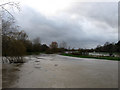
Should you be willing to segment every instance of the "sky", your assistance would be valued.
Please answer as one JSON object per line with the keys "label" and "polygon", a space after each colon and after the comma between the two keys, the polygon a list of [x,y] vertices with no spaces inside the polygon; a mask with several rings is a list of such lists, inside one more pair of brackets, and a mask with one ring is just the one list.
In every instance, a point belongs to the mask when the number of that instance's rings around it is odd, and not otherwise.
{"label": "sky", "polygon": [[111,2],[99,2],[92,0],[94,2],[82,2],[79,0],[35,0],[22,0],[24,1],[20,1],[20,8],[21,8],[20,12],[15,12],[14,15],[16,19],[17,24],[25,31],[27,32],[31,40],[37,37],[40,37],[42,43],[44,43],[48,45],[53,41],[55,41],[59,43],[63,41],[67,42],[68,47],[75,48],[94,48],[98,45],[102,45],[106,42],[117,42],[118,40],[118,2],[114,2],[111,0]]}

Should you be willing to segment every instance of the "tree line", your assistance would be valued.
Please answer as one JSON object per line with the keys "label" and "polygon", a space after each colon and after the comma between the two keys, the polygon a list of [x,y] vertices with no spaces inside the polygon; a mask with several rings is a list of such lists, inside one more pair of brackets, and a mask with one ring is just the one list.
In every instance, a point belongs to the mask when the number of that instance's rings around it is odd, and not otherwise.
{"label": "tree line", "polygon": [[82,49],[82,48],[77,49],[71,48],[73,49],[67,48],[67,43],[63,41],[64,42],[61,42],[58,46],[58,43],[56,42],[51,42],[51,44],[49,46],[45,44],[41,44],[41,41],[39,37],[34,38],[36,39],[31,40],[29,39],[27,34],[23,30],[19,30],[20,28],[16,26],[14,20],[10,18],[9,20],[2,19],[2,56],[6,57],[6,59],[8,59],[10,63],[15,62],[13,63],[18,62],[23,62],[23,56],[29,54],[35,54],[44,53],[48,54],[59,53],[64,53],[66,51],[78,51],[78,52],[74,54],[84,55],[86,55],[90,52],[94,52],[92,51],[99,52],[108,52],[112,57],[113,53],[119,53],[120,51],[120,41],[119,41],[116,43],[111,43],[107,42],[102,46],[98,45],[96,48],[92,49]]}
{"label": "tree line", "polygon": [[106,42],[104,45],[98,45],[97,47],[89,49],[85,49],[81,48],[77,49],[71,48],[73,49],[67,49],[67,51],[73,51],[69,53],[72,53],[70,54],[77,55],[89,55],[90,52],[100,52],[109,53],[109,56],[114,56],[114,53],[120,54],[120,41],[119,41],[115,43]]}
{"label": "tree line", "polygon": [[24,30],[20,30],[20,27],[16,25],[16,22],[14,16],[8,11],[10,10],[8,10],[3,6],[7,6],[6,5],[13,7],[11,8],[15,8],[15,6],[18,10],[20,9],[18,4],[20,3],[11,2],[7,2],[7,3],[2,4],[1,3],[0,8],[2,8],[1,14],[0,15],[1,15],[2,23],[2,57],[3,55],[2,59],[3,61],[6,60],[10,62],[8,63],[12,63],[23,62],[23,56],[29,54],[33,54],[42,52],[47,53],[56,53],[61,51],[62,52],[64,50],[65,42],[61,43],[61,49],[58,49],[58,43],[56,42],[52,42],[49,47],[45,44],[41,44],[40,42],[40,38],[38,37],[37,36],[34,40],[30,40],[27,34]]}
{"label": "tree line", "polygon": [[[3,59],[1,60],[7,60],[11,63],[23,62],[23,56],[29,54],[34,54],[45,53],[49,54],[56,53],[64,53],[66,51],[76,51],[78,52],[74,54],[85,55],[87,55],[89,51],[90,52],[94,52],[92,51],[101,52],[108,52],[111,57],[113,53],[120,53],[120,41],[119,41],[116,43],[112,43],[106,42],[103,46],[99,45],[96,48],[92,49],[85,49],[81,48],[77,49],[72,48],[72,49],[67,47],[67,43],[63,41],[64,42],[62,42],[58,45],[59,44],[55,41],[51,42],[51,44],[50,45],[42,44],[41,45],[41,41],[39,37],[34,38],[36,39],[30,40],[27,34],[24,30],[21,30],[19,26],[16,25],[16,22],[14,18],[12,17],[14,16],[10,17],[9,17],[7,13],[7,16],[5,11],[3,11],[2,20],[2,53]],[[10,12],[8,11],[7,11],[8,13]]]}
{"label": "tree line", "polygon": [[114,53],[120,53],[120,41],[116,42],[118,43],[114,43],[106,42],[103,46],[99,45],[94,49],[94,51],[99,52],[108,52],[110,55],[111,57],[113,54]]}
{"label": "tree line", "polygon": [[2,52],[3,60],[5,59],[9,61],[11,63],[23,62],[23,56],[29,54],[34,54],[45,53],[50,54],[55,53],[62,52],[64,51],[66,47],[66,43],[65,42],[61,42],[59,48],[58,47],[58,43],[56,42],[51,42],[51,44],[49,46],[45,44],[41,44],[41,41],[39,37],[34,38],[36,39],[30,40],[26,32],[22,30],[20,30],[20,27],[16,25],[15,21],[14,19],[9,17],[10,18],[5,19],[7,18],[2,17]]}
{"label": "tree line", "polygon": [[20,28],[15,24],[15,20],[11,18],[6,18],[8,19],[2,18],[2,56],[7,57],[4,59],[8,59],[10,63],[15,62],[23,62],[23,56],[29,54],[34,54],[45,53],[49,54],[56,53],[64,53],[66,51],[77,51],[80,53],[74,53],[77,54],[82,55],[86,55],[90,52],[94,52],[92,51],[99,52],[108,52],[112,57],[113,53],[120,53],[120,41],[119,41],[116,43],[112,43],[106,42],[103,46],[99,45],[96,48],[92,49],[84,49],[80,48],[82,49],[67,48],[67,43],[63,41],[64,42],[61,42],[58,46],[58,43],[54,41],[53,43],[52,41],[50,45],[42,44],[41,45],[41,41],[39,37],[34,38],[36,39],[30,40],[26,32],[22,30],[20,30]]}

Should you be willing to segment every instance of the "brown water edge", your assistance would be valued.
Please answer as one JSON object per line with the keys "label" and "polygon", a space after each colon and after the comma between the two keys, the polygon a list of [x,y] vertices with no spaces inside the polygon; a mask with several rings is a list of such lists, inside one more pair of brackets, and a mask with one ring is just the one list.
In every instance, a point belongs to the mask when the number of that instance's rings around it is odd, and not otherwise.
{"label": "brown water edge", "polygon": [[6,88],[117,88],[118,86],[118,62],[116,61],[111,61],[95,59],[80,58],[72,57],[57,55],[51,55],[41,54],[43,55],[29,56],[25,57],[27,61],[27,62],[21,65],[17,64],[4,64],[3,67],[3,87]]}
{"label": "brown water edge", "polygon": [[18,76],[20,69],[20,67],[23,65],[20,63],[16,64],[18,63],[14,64],[11,64],[7,63],[6,64],[2,64],[2,88],[8,88],[15,83],[16,83],[19,78],[19,74]]}

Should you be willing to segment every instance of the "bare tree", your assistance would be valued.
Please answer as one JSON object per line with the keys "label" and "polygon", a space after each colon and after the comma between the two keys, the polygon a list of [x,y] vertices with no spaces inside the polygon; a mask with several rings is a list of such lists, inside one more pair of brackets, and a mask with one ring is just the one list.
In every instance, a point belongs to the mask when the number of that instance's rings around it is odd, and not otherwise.
{"label": "bare tree", "polygon": [[64,41],[62,41],[59,46],[61,48],[62,48],[66,49],[67,47],[67,43]]}
{"label": "bare tree", "polygon": [[15,8],[20,11],[19,2],[8,2],[6,3],[0,4],[1,9],[2,7],[2,12],[7,12],[13,19],[14,17],[10,11],[5,8],[5,6],[9,6],[9,8],[13,8],[11,9]]}
{"label": "bare tree", "polygon": [[36,44],[40,44],[41,42],[40,37],[35,37],[37,38],[33,39],[33,43]]}
{"label": "bare tree", "polygon": [[24,38],[25,40],[26,36],[25,38],[25,33],[22,32],[24,31],[19,32],[19,28],[18,27],[15,23],[15,19],[11,12],[6,9],[5,6],[7,5],[13,8],[17,8],[19,11],[18,3],[13,2],[10,2],[2,4],[0,6],[2,9],[2,15],[1,13],[2,17],[2,56],[4,56],[2,60],[7,59],[10,63],[14,62],[12,63],[19,62],[23,62],[22,56],[25,55],[26,49],[23,43],[23,42],[20,41]]}

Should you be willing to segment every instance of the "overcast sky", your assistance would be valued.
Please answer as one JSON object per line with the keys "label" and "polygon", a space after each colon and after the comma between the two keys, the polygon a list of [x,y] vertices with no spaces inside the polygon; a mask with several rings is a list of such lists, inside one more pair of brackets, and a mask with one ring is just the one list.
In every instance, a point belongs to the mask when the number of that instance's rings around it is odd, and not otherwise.
{"label": "overcast sky", "polygon": [[118,3],[116,2],[71,2],[71,0],[63,0],[41,0],[38,2],[33,1],[35,0],[29,0],[29,4],[27,1],[21,2],[21,10],[19,13],[15,14],[17,22],[21,27],[22,29],[26,31],[31,39],[35,38],[36,37],[40,37],[42,43],[45,43],[49,45],[52,41],[55,41],[59,43],[63,41],[67,42],[67,45],[71,47],[72,48],[93,48],[97,46],[98,45],[103,45],[106,41],[111,42],[117,42],[118,38],[118,28],[117,24],[118,14]]}

